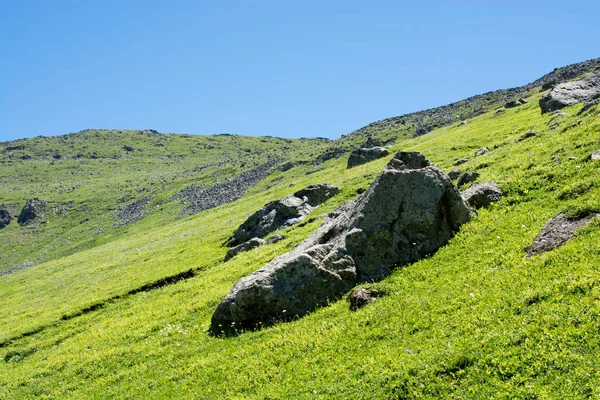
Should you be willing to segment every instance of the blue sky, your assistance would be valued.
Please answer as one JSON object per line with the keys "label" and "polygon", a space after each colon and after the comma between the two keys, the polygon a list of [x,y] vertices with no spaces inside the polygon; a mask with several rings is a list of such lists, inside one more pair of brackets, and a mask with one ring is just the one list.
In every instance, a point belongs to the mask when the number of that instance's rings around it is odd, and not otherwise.
{"label": "blue sky", "polygon": [[600,1],[504,0],[456,1],[252,1],[56,0],[0,1],[0,140],[69,133],[89,128],[152,129],[167,133],[267,135],[287,137],[338,137],[374,121],[445,104],[491,90],[522,85],[558,67],[600,56]]}

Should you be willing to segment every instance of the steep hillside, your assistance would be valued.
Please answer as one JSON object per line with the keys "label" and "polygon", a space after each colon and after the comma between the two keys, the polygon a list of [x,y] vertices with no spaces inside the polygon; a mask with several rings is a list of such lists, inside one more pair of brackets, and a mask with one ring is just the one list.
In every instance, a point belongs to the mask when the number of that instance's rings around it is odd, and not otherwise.
{"label": "steep hillside", "polygon": [[[37,254],[36,244],[55,244],[93,221],[106,231],[81,251],[72,244],[62,244],[41,264],[0,277],[0,398],[341,398],[598,398],[600,316],[600,223],[596,219],[564,246],[527,258],[526,250],[547,220],[564,211],[570,218],[600,212],[599,162],[589,156],[600,148],[600,104],[581,112],[582,103],[564,109],[562,113],[540,114],[539,99],[546,92],[535,86],[523,95],[527,101],[498,113],[496,103],[481,114],[450,123],[418,136],[409,126],[379,130],[373,125],[332,143],[322,140],[287,141],[275,138],[185,137],[147,132],[89,132],[53,139],[2,144],[2,203],[15,204],[36,196],[49,202],[75,203],[30,225],[20,226],[14,221],[0,232],[0,237],[14,242],[0,249],[10,263],[22,261],[14,253]],[[495,180],[504,193],[503,198],[465,224],[451,241],[431,256],[396,271],[387,279],[370,285],[386,294],[358,311],[350,311],[346,298],[335,299],[306,317],[229,337],[215,337],[207,333],[212,313],[237,280],[302,242],[339,206],[363,192],[378,175],[390,156],[347,170],[348,150],[369,139],[388,142],[391,151],[418,151],[447,173],[463,158],[462,170],[480,173],[479,182]],[[341,187],[341,192],[312,211],[304,222],[281,230],[285,239],[222,262],[227,250],[223,245],[243,220],[266,203],[321,181]],[[243,197],[179,220],[185,205],[176,194],[188,186],[202,184],[208,187],[270,162],[267,176],[244,190]],[[142,220],[117,228],[119,207],[152,195]],[[82,175],[101,170],[92,182]],[[154,147],[158,140],[172,141],[172,145]],[[102,145],[104,133],[114,138]],[[82,185],[61,194],[62,186],[72,187]],[[40,171],[36,182],[28,173]],[[50,146],[66,140],[70,146]],[[482,146],[490,150],[475,157]],[[94,141],[94,147],[77,140]]]}

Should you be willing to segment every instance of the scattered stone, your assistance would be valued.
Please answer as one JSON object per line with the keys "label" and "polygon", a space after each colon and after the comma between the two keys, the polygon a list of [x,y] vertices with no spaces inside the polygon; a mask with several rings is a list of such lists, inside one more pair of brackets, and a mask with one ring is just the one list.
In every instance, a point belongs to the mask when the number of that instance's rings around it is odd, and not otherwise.
{"label": "scattered stone", "polygon": [[452,180],[456,180],[460,175],[463,172],[462,169],[452,169],[448,174],[449,178]]}
{"label": "scattered stone", "polygon": [[341,207],[311,236],[291,252],[277,257],[256,272],[239,280],[217,308],[212,316],[212,328],[215,333],[232,326],[248,326],[301,316],[341,296],[358,283],[378,280],[388,276],[394,267],[409,264],[429,255],[448,242],[461,225],[470,220],[472,211],[463,201],[458,190],[444,173],[434,166],[422,154],[398,152],[366,192]]}
{"label": "scattered stone", "polygon": [[352,291],[349,296],[350,306],[351,311],[355,311],[374,301],[377,298],[383,296],[383,292],[374,289],[368,288],[360,288]]}
{"label": "scattered stone", "polygon": [[560,124],[560,122],[559,124],[558,122],[550,126],[550,129],[553,130],[557,130],[559,128]]}
{"label": "scattered stone", "polygon": [[522,104],[526,104],[529,102],[524,98],[519,98],[519,100],[518,101]]}
{"label": "scattered stone", "polygon": [[266,244],[273,244],[285,239],[287,237],[285,236],[286,235],[276,234],[271,236],[266,240]]}
{"label": "scattered stone", "polygon": [[127,225],[140,220],[146,215],[145,209],[148,204],[152,201],[153,197],[151,196],[141,198],[127,205],[120,209],[115,219],[119,221],[115,226],[119,227]]}
{"label": "scattered stone", "polygon": [[529,138],[536,136],[536,132],[530,131],[528,131],[520,137],[517,141],[520,142]]}
{"label": "scattered stone", "polygon": [[590,155],[590,160],[592,161],[596,161],[600,160],[600,150],[598,150]]}
{"label": "scattered stone", "polygon": [[265,240],[258,238],[253,238],[248,241],[238,245],[228,250],[224,259],[225,262],[232,258],[241,252],[246,252],[257,247],[263,246],[267,243]]}
{"label": "scattered stone", "polygon": [[515,100],[510,100],[512,101],[506,102],[504,107],[507,108],[512,108],[517,107],[522,105],[523,104],[519,101]]}
{"label": "scattered stone", "polygon": [[123,149],[128,152],[133,152],[134,150],[134,148],[132,146],[126,145],[122,147],[124,148]]}
{"label": "scattered stone", "polygon": [[526,249],[527,257],[535,255],[558,248],[571,240],[579,229],[586,226],[594,219],[600,215],[593,214],[578,218],[568,218],[563,212],[557,216],[549,220],[541,230],[534,240],[531,246]]}
{"label": "scattered stone", "polygon": [[255,185],[268,176],[272,167],[278,163],[275,159],[252,169],[244,172],[234,178],[223,181],[207,188],[200,185],[193,185],[185,188],[176,195],[171,198],[170,201],[182,201],[185,205],[178,218],[199,213],[234,201],[242,197],[247,189]]}
{"label": "scattered stone", "polygon": [[315,161],[315,164],[320,164],[331,159],[339,158],[345,154],[348,151],[342,148],[335,148],[333,149],[328,150],[317,157]]}
{"label": "scattered stone", "polygon": [[46,201],[35,198],[27,201],[25,205],[21,211],[18,217],[18,223],[23,226],[28,224],[43,216],[45,209],[47,205]]}
{"label": "scattered stone", "polygon": [[595,70],[577,81],[562,83],[558,85],[540,99],[539,103],[543,114],[544,113],[556,110],[582,102],[590,101],[600,96],[600,70]]}
{"label": "scattered stone", "polygon": [[489,152],[489,148],[485,147],[478,149],[475,154],[476,157],[483,155],[488,152]]}
{"label": "scattered stone", "polygon": [[495,182],[490,181],[480,184],[475,184],[460,194],[464,201],[470,206],[476,209],[489,206],[492,202],[496,202],[500,200],[502,196],[502,192]]}
{"label": "scattered stone", "polygon": [[467,125],[467,122],[465,121],[461,121],[459,125],[459,126],[463,126]]}
{"label": "scattered stone", "polygon": [[584,113],[588,110],[596,105],[600,104],[600,98],[597,98],[597,99],[590,101],[586,102],[578,114],[579,115],[583,114]]}
{"label": "scattered stone", "polygon": [[480,175],[478,172],[465,172],[459,179],[456,186],[460,187],[472,182],[476,181]]}
{"label": "scattered stone", "polygon": [[375,160],[386,156],[390,154],[386,148],[380,147],[372,147],[370,148],[360,148],[353,151],[348,159],[347,168],[352,168]]}
{"label": "scattered stone", "polygon": [[0,229],[1,229],[9,225],[12,219],[11,213],[6,205],[0,205]]}
{"label": "scattered stone", "polygon": [[464,158],[462,159],[458,159],[460,160],[455,161],[453,165],[456,166],[463,164],[469,161],[467,160],[469,159],[464,159]]}
{"label": "scattered stone", "polygon": [[494,118],[505,112],[506,110],[505,108],[501,108],[497,110],[492,117],[493,118]]}
{"label": "scattered stone", "polygon": [[245,242],[254,237],[263,237],[274,231],[293,225],[301,221],[319,204],[332,197],[339,192],[339,188],[328,184],[320,184],[316,185],[311,185],[293,194],[267,204],[264,207],[253,214],[241,225],[238,228],[228,243],[230,245],[237,245]]}

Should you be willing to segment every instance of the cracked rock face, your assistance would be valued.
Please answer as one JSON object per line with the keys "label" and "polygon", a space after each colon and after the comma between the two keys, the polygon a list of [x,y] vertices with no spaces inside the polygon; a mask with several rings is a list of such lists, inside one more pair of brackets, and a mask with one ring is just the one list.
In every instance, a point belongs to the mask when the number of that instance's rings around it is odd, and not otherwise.
{"label": "cracked rock face", "polygon": [[386,148],[380,147],[372,147],[370,148],[360,148],[353,151],[348,159],[347,168],[352,168],[375,160],[386,156],[390,154]]}
{"label": "cracked rock face", "polygon": [[561,109],[581,102],[587,102],[600,97],[600,69],[596,69],[578,81],[562,83],[558,85],[548,93],[541,98],[539,103],[543,113]]}
{"label": "cracked rock face", "polygon": [[264,207],[253,214],[237,229],[229,243],[231,245],[236,245],[241,244],[255,237],[263,237],[270,233],[282,228],[288,227],[303,220],[314,208],[339,192],[339,188],[326,183],[311,185],[291,195],[265,205]]}
{"label": "cracked rock face", "polygon": [[212,317],[213,328],[256,324],[301,316],[343,295],[359,282],[375,281],[387,277],[395,267],[409,264],[429,255],[448,242],[461,225],[470,219],[472,211],[464,202],[458,190],[446,175],[419,153],[398,152],[367,191],[341,207],[315,232],[293,251],[277,257],[254,273],[239,280],[217,308]]}

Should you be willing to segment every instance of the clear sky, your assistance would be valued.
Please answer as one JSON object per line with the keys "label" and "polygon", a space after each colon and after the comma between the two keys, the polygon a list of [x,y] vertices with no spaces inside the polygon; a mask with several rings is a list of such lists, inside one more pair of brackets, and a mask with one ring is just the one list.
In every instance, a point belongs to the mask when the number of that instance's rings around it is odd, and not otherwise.
{"label": "clear sky", "polygon": [[450,103],[482,92],[525,84],[558,67],[600,56],[600,1],[506,0],[437,1],[317,0],[238,1],[130,0],[0,0],[0,141],[32,136],[64,134],[89,128],[154,129],[166,133],[269,135],[287,137],[323,137],[336,138],[377,120]]}

